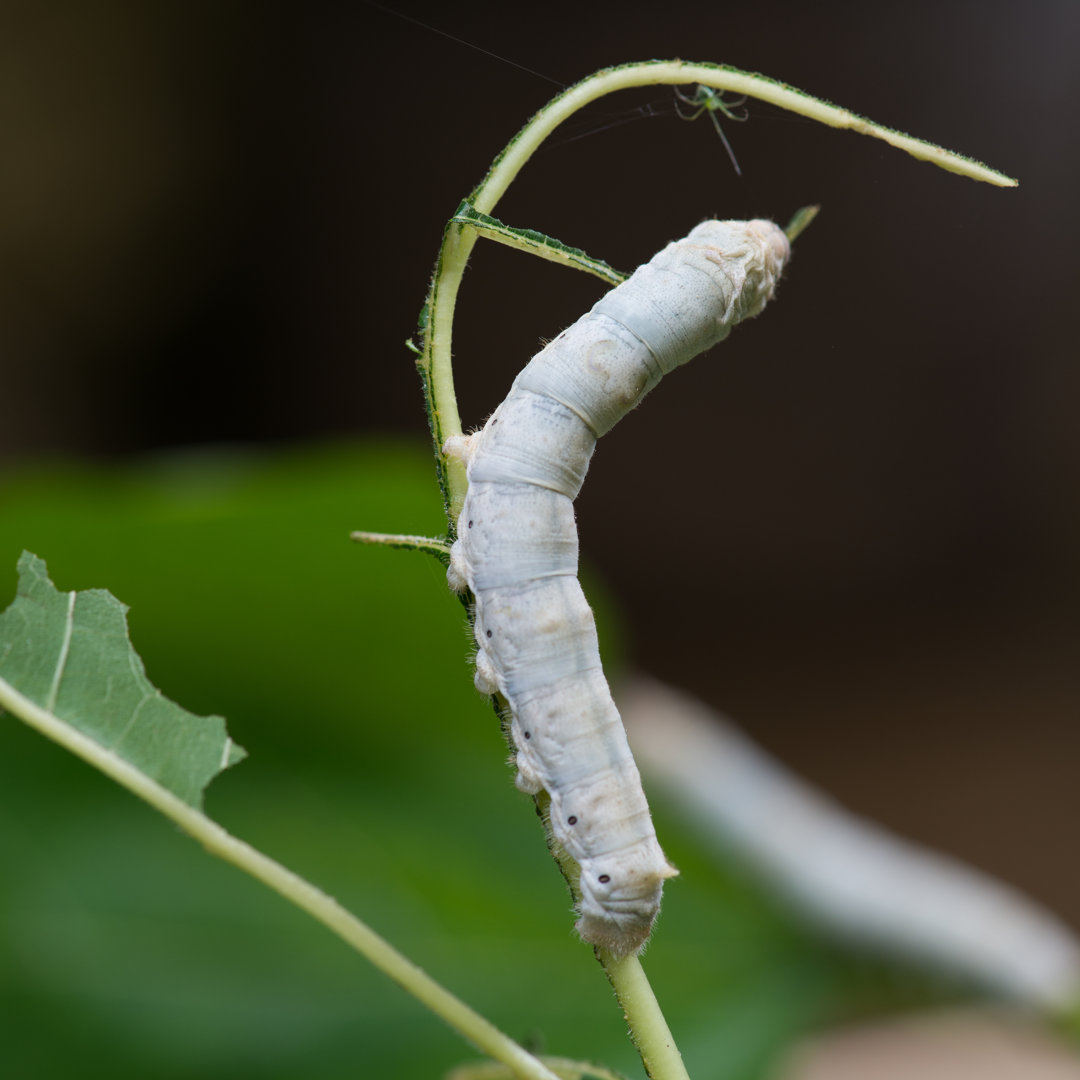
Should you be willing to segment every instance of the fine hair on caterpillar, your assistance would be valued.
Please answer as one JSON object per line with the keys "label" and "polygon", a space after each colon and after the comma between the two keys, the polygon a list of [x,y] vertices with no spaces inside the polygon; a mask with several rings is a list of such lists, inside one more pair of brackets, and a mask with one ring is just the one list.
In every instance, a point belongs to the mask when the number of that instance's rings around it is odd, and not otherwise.
{"label": "fine hair on caterpillar", "polygon": [[736,323],[759,312],[771,296],[791,250],[785,232],[769,221],[707,221],[664,249],[539,352],[519,374],[506,397],[479,432],[448,439],[445,450],[466,465],[468,486],[451,555],[447,581],[455,591],[472,593],[477,689],[506,701],[519,789],[535,796],[546,792],[551,832],[580,868],[578,931],[584,940],[623,956],[641,949],[659,911],[663,881],[675,874],[658,843],[638,772],[602,669],[593,616],[578,581],[578,542],[573,509],[596,443],[669,372],[725,338]]}

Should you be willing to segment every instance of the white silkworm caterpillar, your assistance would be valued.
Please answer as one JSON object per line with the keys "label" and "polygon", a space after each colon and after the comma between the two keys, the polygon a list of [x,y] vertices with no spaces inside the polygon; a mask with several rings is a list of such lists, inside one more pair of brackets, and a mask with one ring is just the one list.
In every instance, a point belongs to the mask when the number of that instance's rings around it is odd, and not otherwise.
{"label": "white silkworm caterpillar", "polygon": [[657,840],[640,779],[602,669],[593,615],[577,580],[578,544],[573,508],[598,437],[612,428],[665,374],[726,337],[737,321],[758,314],[772,294],[790,250],[785,233],[770,221],[707,221],[663,250],[538,353],[516,378],[508,395],[479,432],[449,439],[445,450],[466,462],[469,484],[448,571],[449,584],[457,591],[470,590],[475,598],[476,687],[485,694],[499,694],[507,701],[520,790],[535,795],[544,789],[550,796],[550,823],[556,839],[580,866],[580,910],[576,928],[584,940],[625,956],[645,943],[659,909],[663,880],[677,873],[667,862]]}
{"label": "white silkworm caterpillar", "polygon": [[1080,940],[1061,920],[1012,888],[962,863],[904,840],[847,811],[775,761],[707,705],[652,680],[638,679],[619,695],[627,726],[646,773],[667,788],[674,801],[729,853],[740,854],[805,913],[840,934],[885,948],[908,959],[920,957],[1017,998],[1051,1010],[1068,1010],[1080,997]]}

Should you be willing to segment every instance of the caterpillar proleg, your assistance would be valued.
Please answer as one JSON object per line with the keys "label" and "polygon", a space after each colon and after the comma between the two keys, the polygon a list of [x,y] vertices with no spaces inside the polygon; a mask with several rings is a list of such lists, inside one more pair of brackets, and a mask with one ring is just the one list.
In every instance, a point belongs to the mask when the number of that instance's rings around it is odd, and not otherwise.
{"label": "caterpillar proleg", "polygon": [[664,249],[537,354],[515,380],[508,395],[479,432],[449,439],[445,450],[466,462],[468,486],[447,578],[452,589],[473,593],[477,689],[506,699],[520,790],[550,795],[550,822],[555,838],[581,867],[578,933],[586,941],[625,956],[642,948],[659,910],[663,880],[678,873],[667,862],[657,840],[640,778],[602,669],[592,612],[577,581],[578,545],[573,508],[598,437],[610,430],[664,375],[726,337],[736,323],[759,312],[771,296],[791,249],[784,232],[770,221],[707,221]]}

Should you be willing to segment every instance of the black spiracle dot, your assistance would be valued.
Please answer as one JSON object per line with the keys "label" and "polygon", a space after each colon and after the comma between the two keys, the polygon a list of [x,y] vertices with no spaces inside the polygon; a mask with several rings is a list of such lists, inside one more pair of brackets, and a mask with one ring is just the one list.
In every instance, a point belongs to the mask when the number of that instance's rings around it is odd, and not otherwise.
{"label": "black spiracle dot", "polygon": [[611,879],[609,874],[601,874],[598,879],[599,883],[605,884],[609,883]]}
{"label": "black spiracle dot", "polygon": [[469,519],[467,528],[472,528],[474,523],[473,524],[473,520]]}
{"label": "black spiracle dot", "polygon": [[531,738],[531,732],[529,731],[525,731],[524,730],[523,735],[526,740],[530,740]]}
{"label": "black spiracle dot", "polygon": [[578,819],[576,815],[571,815],[567,820],[569,825],[574,825],[577,823]]}
{"label": "black spiracle dot", "polygon": [[493,633],[489,628],[486,632],[486,637],[490,639],[493,635]]}

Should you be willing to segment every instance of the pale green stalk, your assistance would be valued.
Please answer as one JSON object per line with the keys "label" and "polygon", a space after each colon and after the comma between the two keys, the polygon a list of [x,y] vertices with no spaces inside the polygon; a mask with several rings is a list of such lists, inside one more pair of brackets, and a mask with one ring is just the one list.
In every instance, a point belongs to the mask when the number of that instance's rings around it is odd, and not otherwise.
{"label": "pale green stalk", "polygon": [[325,925],[487,1055],[506,1065],[512,1076],[521,1080],[559,1080],[548,1068],[436,982],[331,897],[280,864],[234,836],[135,767],[31,701],[0,678],[0,707],[78,756],[159,810],[201,843],[206,850],[245,871]]}
{"label": "pale green stalk", "polygon": [[[1001,186],[1015,186],[1017,181],[976,161],[880,125],[789,86],[764,76],[721,65],[675,61],[649,61],[606,69],[567,89],[536,114],[505,148],[467,202],[479,213],[491,214],[502,195],[537,148],[564,121],[588,103],[617,90],[656,84],[677,85],[698,84],[763,100],[832,127],[844,128],[880,139],[920,159],[961,175]],[[445,233],[428,299],[424,347],[419,363],[427,391],[430,420],[452,531],[467,487],[464,468],[460,461],[446,458],[441,451],[447,437],[462,433],[451,365],[452,327],[458,289],[477,235],[468,225],[450,223]]]}
{"label": "pale green stalk", "polygon": [[561,243],[534,230],[524,230],[508,226],[494,218],[480,213],[463,202],[450,222],[468,225],[479,235],[497,242],[556,263],[593,274],[609,285],[617,285],[626,280],[629,274],[616,270],[604,261],[591,258],[584,252]]}
{"label": "pale green stalk", "polygon": [[637,955],[617,957],[606,950],[598,948],[596,953],[615,992],[628,1024],[631,1037],[651,1080],[689,1080],[683,1060]]}
{"label": "pale green stalk", "polygon": [[423,551],[433,555],[445,563],[450,559],[450,545],[439,539],[406,534],[386,534],[363,531],[353,531],[349,538],[356,542],[402,549]]}

